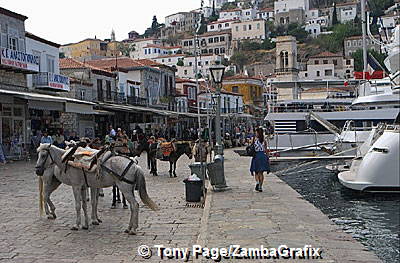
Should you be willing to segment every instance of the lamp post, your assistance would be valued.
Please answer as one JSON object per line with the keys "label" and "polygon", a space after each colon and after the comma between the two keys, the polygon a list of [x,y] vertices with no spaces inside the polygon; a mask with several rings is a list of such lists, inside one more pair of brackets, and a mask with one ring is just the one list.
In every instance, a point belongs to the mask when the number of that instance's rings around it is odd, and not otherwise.
{"label": "lamp post", "polygon": [[224,66],[213,66],[215,67],[210,67],[210,70],[213,81],[215,83],[217,102],[216,108],[215,129],[216,139],[215,154],[218,155],[223,155],[223,150],[221,132],[221,94],[222,82],[224,74],[225,68]]}
{"label": "lamp post", "polygon": [[216,145],[214,151],[215,151],[214,164],[216,169],[214,170],[213,174],[210,179],[211,183],[214,187],[215,190],[219,191],[223,191],[228,189],[225,178],[224,173],[224,164],[223,149],[221,133],[221,94],[222,82],[224,74],[225,68],[223,65],[218,65],[209,68],[213,81],[215,84],[217,101],[216,110],[215,125]]}

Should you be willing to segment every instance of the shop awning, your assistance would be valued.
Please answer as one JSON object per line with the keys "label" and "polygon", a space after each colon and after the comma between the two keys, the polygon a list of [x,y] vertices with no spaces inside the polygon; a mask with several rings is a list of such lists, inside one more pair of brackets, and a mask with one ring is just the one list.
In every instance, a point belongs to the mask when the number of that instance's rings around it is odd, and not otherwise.
{"label": "shop awning", "polygon": [[66,97],[60,97],[51,95],[35,93],[27,92],[14,91],[8,90],[0,89],[0,93],[15,96],[23,99],[30,100],[40,101],[61,102],[69,102],[73,103],[91,105],[95,105],[95,103],[80,100]]}
{"label": "shop awning", "polygon": [[113,112],[108,111],[104,110],[94,110],[94,114],[97,115],[115,115],[115,113]]}
{"label": "shop awning", "polygon": [[70,113],[87,114],[87,115],[94,114],[93,107],[92,105],[82,104],[67,102],[66,103],[65,112]]}
{"label": "shop awning", "polygon": [[62,111],[64,110],[64,103],[60,102],[50,101],[28,100],[28,109],[43,110]]}

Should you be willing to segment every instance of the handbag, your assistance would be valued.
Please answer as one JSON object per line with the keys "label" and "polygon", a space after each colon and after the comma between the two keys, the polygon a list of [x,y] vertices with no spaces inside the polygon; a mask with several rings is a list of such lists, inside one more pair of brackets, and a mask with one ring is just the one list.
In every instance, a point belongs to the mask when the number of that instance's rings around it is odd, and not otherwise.
{"label": "handbag", "polygon": [[254,157],[256,154],[255,145],[254,143],[246,147],[246,152],[248,156],[250,156]]}

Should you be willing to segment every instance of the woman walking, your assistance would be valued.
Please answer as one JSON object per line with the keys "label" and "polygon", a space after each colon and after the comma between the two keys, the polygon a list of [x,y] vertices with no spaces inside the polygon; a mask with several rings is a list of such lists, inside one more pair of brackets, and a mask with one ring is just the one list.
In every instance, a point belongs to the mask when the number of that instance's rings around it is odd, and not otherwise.
{"label": "woman walking", "polygon": [[259,192],[263,192],[262,188],[264,180],[264,172],[270,173],[269,157],[266,152],[267,148],[266,142],[264,138],[264,133],[263,128],[258,128],[256,131],[256,135],[253,141],[255,152],[255,154],[252,159],[251,164],[250,171],[253,176],[255,174],[256,185],[255,190]]}

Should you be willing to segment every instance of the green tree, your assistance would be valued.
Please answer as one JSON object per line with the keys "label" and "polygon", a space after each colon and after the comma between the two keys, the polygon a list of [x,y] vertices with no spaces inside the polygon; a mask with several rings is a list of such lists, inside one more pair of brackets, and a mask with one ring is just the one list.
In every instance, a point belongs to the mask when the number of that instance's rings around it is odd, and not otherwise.
{"label": "green tree", "polygon": [[230,77],[235,75],[235,72],[233,70],[229,70],[224,73],[224,77]]}
{"label": "green tree", "polygon": [[207,32],[207,23],[205,19],[204,14],[202,14],[201,17],[200,27],[197,32],[198,34],[202,34]]}
{"label": "green tree", "polygon": [[221,11],[224,11],[237,8],[237,6],[235,2],[228,2],[224,3],[221,7]]}
{"label": "green tree", "polygon": [[240,49],[244,51],[251,51],[260,50],[261,48],[261,44],[257,42],[253,41],[246,40],[242,42],[240,46]]}
{"label": "green tree", "polygon": [[215,1],[213,1],[212,12],[211,16],[207,19],[211,22],[217,21],[219,18],[219,16],[215,8]]}
{"label": "green tree", "polygon": [[65,58],[65,53],[61,52],[59,54],[59,58],[61,59]]}
{"label": "green tree", "polygon": [[374,0],[372,1],[368,1],[368,7],[369,7],[371,11],[371,15],[374,17],[378,17],[384,15],[384,10],[385,10],[389,7],[394,5],[395,1],[393,0]]}
{"label": "green tree", "polygon": [[239,67],[240,71],[242,71],[245,64],[246,66],[247,62],[248,64],[249,58],[245,53],[241,52],[235,52],[231,57],[231,62]]}
{"label": "green tree", "polygon": [[332,18],[332,25],[335,25],[339,23],[337,15],[337,11],[336,4],[334,4],[334,6]]}
{"label": "green tree", "polygon": [[270,50],[276,47],[276,43],[271,41],[271,39],[270,38],[266,38],[262,43],[261,45],[261,49],[268,50]]}
{"label": "green tree", "polygon": [[287,29],[287,34],[296,37],[297,41],[301,42],[299,43],[304,43],[307,39],[309,34],[308,32],[304,30],[304,28],[300,25],[296,23],[292,23],[291,25],[290,23]]}
{"label": "green tree", "polygon": [[[362,49],[359,49],[351,55],[354,60],[354,67],[355,71],[363,71],[363,53]],[[384,61],[387,56],[374,50],[368,50],[368,54],[370,54],[379,62],[381,66],[385,67],[384,62]]]}
{"label": "green tree", "polygon": [[118,50],[123,54],[121,55],[125,56],[129,57],[131,52],[134,51],[135,51],[135,46],[130,44],[121,43],[118,46]]}
{"label": "green tree", "polygon": [[184,61],[183,60],[185,59],[182,58],[180,59],[178,59],[177,66],[184,66]]}

